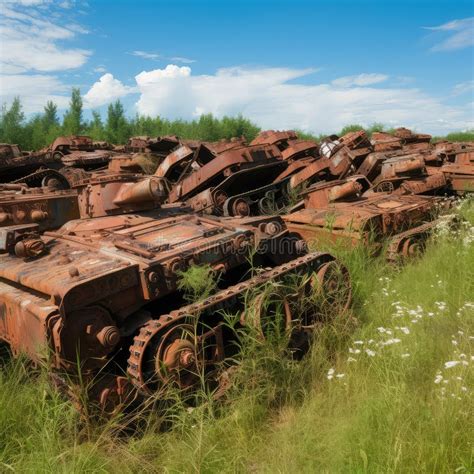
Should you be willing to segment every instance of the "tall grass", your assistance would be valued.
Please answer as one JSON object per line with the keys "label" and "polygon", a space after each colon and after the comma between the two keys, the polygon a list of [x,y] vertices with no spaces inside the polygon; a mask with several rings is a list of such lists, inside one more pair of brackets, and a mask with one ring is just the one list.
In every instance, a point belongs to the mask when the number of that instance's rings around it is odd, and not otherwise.
{"label": "tall grass", "polygon": [[144,470],[164,472],[473,472],[474,407],[472,392],[474,385],[474,206],[469,202],[460,210],[470,223],[457,233],[442,232],[431,242],[422,258],[400,269],[387,266],[381,259],[368,259],[363,248],[352,251],[335,250],[351,270],[354,292],[353,325],[340,318],[318,330],[310,353],[301,363],[283,356],[269,344],[243,343],[243,361],[234,374],[231,388],[224,399],[216,402],[204,397],[205,403],[193,408],[178,404],[173,407],[171,429],[159,430],[155,417],[146,414],[142,428],[126,435],[116,435],[120,419],[99,425],[81,423],[74,410],[51,390],[44,373],[30,373],[22,361],[9,362],[0,373],[0,472],[139,472]]}

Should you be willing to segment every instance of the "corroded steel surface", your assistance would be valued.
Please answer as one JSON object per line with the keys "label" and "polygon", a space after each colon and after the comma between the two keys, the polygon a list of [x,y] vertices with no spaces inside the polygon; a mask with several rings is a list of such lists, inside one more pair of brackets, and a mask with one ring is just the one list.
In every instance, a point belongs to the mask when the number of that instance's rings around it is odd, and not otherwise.
{"label": "corroded steel surface", "polygon": [[[417,241],[421,247],[429,232],[436,224],[436,217],[439,211],[438,207],[439,199],[430,197],[379,193],[368,195],[364,193],[370,184],[363,176],[354,176],[348,179],[311,186],[304,194],[304,208],[283,217],[289,229],[302,235],[309,243],[316,244],[326,241],[344,240],[353,245],[361,242],[374,244],[374,248],[379,248],[384,240],[398,239],[401,243],[396,249],[403,249],[402,241],[410,238],[412,242]],[[394,255],[390,254],[390,260]]]}
{"label": "corroded steel surface", "polygon": [[18,225],[35,223],[39,225],[39,230],[53,229],[59,227],[66,222],[70,220],[79,218],[79,211],[77,199],[77,195],[75,191],[49,191],[48,188],[28,188],[17,184],[18,188],[12,190],[11,186],[5,185],[8,188],[2,190],[2,185],[0,185],[0,226]]}
{"label": "corroded steel surface", "polygon": [[[196,383],[195,371],[210,374],[228,354],[233,334],[222,314],[235,314],[235,328],[244,329],[250,320],[244,307],[249,293],[296,274],[319,283],[328,295],[334,287],[334,270],[339,264],[327,253],[308,253],[304,239],[313,246],[326,240],[370,244],[379,252],[386,241],[389,260],[406,259],[418,254],[437,221],[442,200],[421,194],[462,193],[473,190],[474,144],[443,142],[432,144],[431,137],[402,128],[390,132],[374,132],[370,139],[363,130],[325,138],[320,142],[300,139],[294,131],[264,131],[248,144],[243,137],[215,142],[184,140],[175,136],[131,138],[127,145],[114,149],[107,142],[94,142],[86,136],[59,137],[50,147],[35,153],[24,153],[16,145],[0,144],[0,171],[7,185],[0,185],[0,336],[17,355],[22,352],[38,362],[51,352],[53,368],[74,377],[79,356],[85,379],[95,381],[91,393],[105,408],[133,393],[151,394],[173,382],[186,391]],[[205,264],[220,278],[216,294],[189,306],[178,284],[182,270]],[[295,298],[287,295],[280,298],[286,329],[302,331],[313,327],[321,309],[316,304],[303,313],[295,309]],[[142,174],[139,154],[152,155],[158,170],[152,176]],[[340,307],[346,307],[351,293],[346,270],[335,281],[346,289],[340,296]],[[263,326],[265,304],[256,297],[257,319]],[[291,207],[292,212],[279,218],[274,215]],[[55,191],[65,183],[73,189]]]}
{"label": "corroded steel surface", "polygon": [[[248,291],[295,273],[309,276],[334,259],[327,253],[307,254],[306,246],[299,236],[290,234],[280,217],[258,217],[243,219],[220,219],[194,214],[180,204],[160,206],[167,196],[164,178],[105,171],[94,173],[79,181],[73,191],[48,193],[43,190],[30,190],[20,185],[6,185],[4,217],[9,219],[13,211],[6,204],[16,206],[13,194],[19,191],[24,212],[21,225],[13,221],[0,230],[0,338],[9,344],[14,354],[24,353],[35,361],[42,361],[49,352],[54,370],[68,373],[67,378],[74,379],[80,359],[81,378],[91,384],[90,394],[105,408],[137,388],[144,393],[150,393],[162,386],[177,381],[169,374],[194,366],[197,359],[207,368],[216,369],[216,363],[228,355],[233,335],[223,329],[223,310],[236,312],[238,325]],[[178,286],[180,272],[198,265],[206,265],[221,278],[221,291],[191,307],[183,306],[183,295]],[[41,229],[57,227],[58,223],[50,222],[51,202],[56,206],[58,218],[68,220],[58,230],[41,233]],[[254,266],[261,269],[257,277],[248,279],[250,256]],[[128,386],[122,375],[126,369],[127,357],[129,374],[135,387]],[[291,330],[295,331],[301,314],[293,310]],[[150,370],[151,361],[158,367],[167,367],[166,374]],[[350,296],[350,284],[344,276],[346,291],[342,296],[346,301]],[[73,211],[60,211],[65,202],[73,206]],[[319,309],[314,305],[312,317],[317,318]],[[152,327],[154,333],[140,345]],[[161,385],[155,383],[155,377],[161,378]],[[153,347],[152,356],[147,347]]]}

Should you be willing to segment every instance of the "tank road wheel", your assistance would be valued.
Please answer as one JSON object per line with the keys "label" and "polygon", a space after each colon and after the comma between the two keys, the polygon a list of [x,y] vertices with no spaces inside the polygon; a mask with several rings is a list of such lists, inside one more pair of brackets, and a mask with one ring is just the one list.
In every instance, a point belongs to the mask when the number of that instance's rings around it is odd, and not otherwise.
{"label": "tank road wheel", "polygon": [[349,273],[346,267],[335,261],[331,261],[324,264],[314,273],[310,276],[296,297],[292,301],[292,305],[296,308],[292,311],[299,315],[298,328],[301,331],[310,333],[318,326],[332,320],[340,314],[346,312],[350,306],[352,293]]}
{"label": "tank road wheel", "polygon": [[288,299],[284,296],[276,292],[267,293],[263,292],[258,294],[248,306],[247,310],[242,314],[241,321],[244,325],[249,326],[255,329],[262,339],[269,339],[272,335],[278,337],[283,335],[291,329],[292,319],[292,314],[290,305]]}
{"label": "tank road wheel", "polygon": [[350,306],[352,295],[351,283],[349,273],[345,266],[333,260],[323,265],[317,272],[317,279],[319,283],[321,295],[323,300],[322,309],[324,311],[329,310],[333,313],[342,312],[346,311]]}
{"label": "tank road wheel", "polygon": [[224,205],[228,197],[224,191],[218,190],[213,195],[213,201],[215,206],[218,210],[220,214],[222,214]]}
{"label": "tank road wheel", "polygon": [[170,324],[162,323],[158,320],[152,320],[143,327],[134,339],[134,343],[130,348],[130,357],[128,361],[128,372],[135,387],[149,395],[157,392],[168,385],[173,385],[182,390],[189,390],[198,384],[201,378],[203,365],[202,356],[198,347],[198,339],[194,327],[184,322],[175,322]]}
{"label": "tank road wheel", "polygon": [[50,188],[52,190],[63,190],[70,189],[70,185],[66,178],[58,172],[54,171],[51,171],[42,178],[41,182],[41,186]]}
{"label": "tank road wheel", "polygon": [[419,238],[412,237],[406,239],[403,243],[401,247],[401,255],[403,259],[407,259],[416,258],[420,256],[424,251],[424,240]]}
{"label": "tank road wheel", "polygon": [[246,217],[250,215],[250,208],[248,203],[246,199],[241,198],[237,198],[233,203],[231,209],[231,215],[233,216]]}
{"label": "tank road wheel", "polygon": [[275,214],[276,209],[275,192],[271,191],[268,191],[258,202],[258,206],[260,214],[264,215],[268,215]]}
{"label": "tank road wheel", "polygon": [[390,194],[394,192],[394,187],[393,183],[389,181],[386,181],[381,183],[376,186],[376,192],[386,193]]}

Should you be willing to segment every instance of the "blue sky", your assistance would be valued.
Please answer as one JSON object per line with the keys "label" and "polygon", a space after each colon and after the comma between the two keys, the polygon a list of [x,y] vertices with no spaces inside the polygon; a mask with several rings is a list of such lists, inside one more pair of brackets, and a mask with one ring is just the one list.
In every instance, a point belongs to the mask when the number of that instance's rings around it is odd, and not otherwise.
{"label": "blue sky", "polygon": [[15,95],[21,96],[26,113],[37,113],[48,99],[53,99],[61,109],[67,107],[71,86],[81,87],[87,115],[94,109],[105,113],[108,102],[119,99],[125,104],[127,112],[187,119],[211,112],[218,116],[241,113],[265,128],[300,128],[319,133],[337,130],[347,123],[369,124],[378,121],[392,126],[403,125],[427,132],[440,133],[474,127],[474,1],[426,1],[353,1],[187,0],[161,1],[1,0],[0,85],[1,101],[9,103]]}

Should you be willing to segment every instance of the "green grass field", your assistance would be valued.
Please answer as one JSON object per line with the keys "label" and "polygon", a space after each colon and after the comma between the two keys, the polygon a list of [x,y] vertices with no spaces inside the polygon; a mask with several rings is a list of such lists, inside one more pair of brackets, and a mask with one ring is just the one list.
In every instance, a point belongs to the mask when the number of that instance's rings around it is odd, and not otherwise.
{"label": "green grass field", "polygon": [[474,204],[466,202],[460,210],[469,222],[458,232],[448,234],[441,229],[431,242],[423,258],[399,270],[387,266],[381,259],[367,259],[362,249],[337,252],[351,270],[354,290],[353,314],[345,315],[318,332],[310,354],[299,363],[282,357],[270,347],[244,347],[244,359],[235,376],[235,382],[226,399],[218,403],[207,400],[198,408],[188,408],[179,403],[166,413],[167,430],[157,414],[145,415],[140,429],[125,433],[119,429],[123,420],[118,418],[102,424],[84,423],[69,403],[58,397],[50,387],[43,372],[30,373],[22,361],[7,362],[0,372],[0,472],[250,472],[474,472]]}

